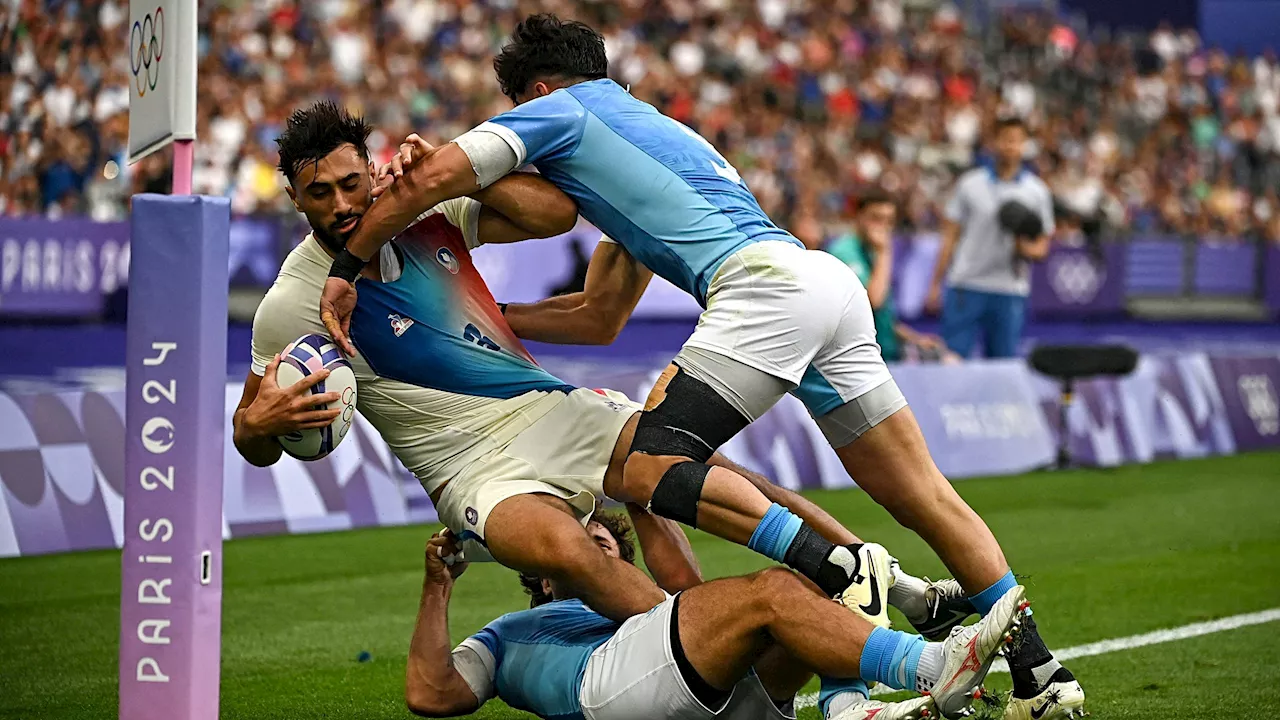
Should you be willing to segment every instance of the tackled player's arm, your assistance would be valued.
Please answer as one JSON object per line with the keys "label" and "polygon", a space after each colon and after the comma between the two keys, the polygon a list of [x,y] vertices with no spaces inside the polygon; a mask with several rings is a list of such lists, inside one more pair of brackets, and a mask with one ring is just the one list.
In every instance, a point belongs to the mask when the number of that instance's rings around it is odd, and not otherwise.
{"label": "tackled player's arm", "polygon": [[241,399],[237,408],[233,415],[233,442],[237,450],[246,461],[257,467],[268,467],[278,461],[282,454],[282,446],[271,437],[259,434],[245,424],[245,415],[258,393],[262,378],[250,371],[247,375]]}
{"label": "tackled player's arm", "polygon": [[263,468],[272,465],[280,459],[283,447],[274,439],[302,429],[321,428],[331,424],[341,411],[336,409],[316,409],[338,400],[340,394],[333,392],[312,395],[311,388],[329,376],[329,370],[322,370],[300,380],[290,387],[282,388],[277,384],[277,371],[281,357],[277,355],[266,364],[262,377],[251,370],[247,375],[241,399],[233,416],[233,443],[244,459],[253,465]]}
{"label": "tackled player's arm", "polygon": [[454,142],[432,150],[428,156],[408,167],[366,212],[355,233],[346,244],[346,251],[367,262],[387,242],[406,229],[428,210],[443,201],[475,193],[481,189],[477,176],[466,153]]}
{"label": "tackled player's arm", "polygon": [[478,239],[481,244],[511,243],[529,239],[549,237],[566,233],[574,228],[578,216],[576,203],[548,181],[533,173],[513,173],[498,180],[486,188],[473,193],[471,197],[482,203],[477,230]]}
{"label": "tackled player's arm", "polygon": [[482,703],[455,664],[455,656],[451,649],[448,625],[448,610],[454,579],[463,569],[458,567],[447,569],[436,550],[444,543],[437,534],[426,548],[426,570],[418,613],[412,637],[406,669],[405,699],[409,710],[416,715],[427,717],[453,717],[473,713]]}
{"label": "tackled player's arm", "polygon": [[358,297],[354,284],[371,258],[391,239],[405,230],[427,211],[444,201],[475,193],[483,187],[467,155],[455,141],[440,148],[430,148],[420,160],[415,160],[408,169],[397,171],[397,179],[388,187],[382,185],[380,195],[364,215],[354,234],[335,258],[321,294],[319,309],[320,319],[331,337],[345,355],[354,356],[356,351],[350,336],[350,325]]}
{"label": "tackled player's arm", "polygon": [[637,536],[646,565],[656,584],[667,593],[674,594],[698,585],[703,581],[696,557],[682,528],[676,522],[655,515],[634,503],[627,503],[626,508]]}
{"label": "tackled player's arm", "polygon": [[635,260],[620,244],[603,239],[598,243],[589,263],[583,291],[556,297],[529,304],[509,304],[505,311],[507,322],[518,337],[529,340],[561,344],[606,345],[613,342],[626,324],[652,278],[652,272]]}

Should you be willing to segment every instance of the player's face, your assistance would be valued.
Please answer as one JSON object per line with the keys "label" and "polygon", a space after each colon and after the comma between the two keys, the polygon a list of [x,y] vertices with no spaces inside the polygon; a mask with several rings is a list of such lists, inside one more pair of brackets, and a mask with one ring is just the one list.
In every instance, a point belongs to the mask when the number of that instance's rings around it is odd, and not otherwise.
{"label": "player's face", "polygon": [[587,526],[587,532],[606,555],[615,558],[620,558],[620,551],[616,540],[610,531],[604,526],[594,521],[590,521]]}
{"label": "player's face", "polygon": [[372,180],[369,165],[352,145],[346,143],[316,163],[304,166],[294,178],[289,193],[297,209],[304,214],[316,234],[342,245],[353,235],[363,215],[372,203]]}
{"label": "player's face", "polygon": [[995,137],[994,149],[998,159],[1002,164],[1011,165],[1022,161],[1023,153],[1027,138],[1025,130],[1021,127],[1016,125],[1002,128]]}

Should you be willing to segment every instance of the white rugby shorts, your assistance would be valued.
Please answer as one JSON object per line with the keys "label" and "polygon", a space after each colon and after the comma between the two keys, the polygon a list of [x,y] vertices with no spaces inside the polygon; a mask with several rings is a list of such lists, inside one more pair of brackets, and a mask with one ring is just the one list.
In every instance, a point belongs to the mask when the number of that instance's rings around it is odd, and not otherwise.
{"label": "white rugby shorts", "polygon": [[[875,323],[866,290],[852,270],[829,253],[808,250],[787,242],[765,241],[744,247],[725,261],[710,283],[706,308],[677,362],[695,377],[709,384],[752,421],[788,392],[797,396],[817,419],[893,381],[876,342]],[[893,384],[885,405],[863,409],[877,422],[906,404]]]}
{"label": "white rugby shorts", "polygon": [[483,543],[488,515],[502,501],[518,495],[543,493],[563,499],[571,505],[584,525],[589,521],[598,499],[604,499],[603,481],[618,439],[626,423],[641,407],[621,393],[609,390],[575,389],[551,410],[501,448],[473,463],[451,480],[442,492],[437,509],[441,521],[463,540],[463,550],[468,561],[492,560]]}
{"label": "white rugby shorts", "polygon": [[754,672],[737,684],[725,707],[717,712],[704,706],[689,689],[675,661],[670,641],[675,599],[670,597],[647,613],[629,618],[607,643],[596,649],[588,660],[580,693],[580,701],[583,714],[587,720],[706,720],[710,718],[723,718],[729,720],[794,720],[795,715],[784,713],[772,702]]}

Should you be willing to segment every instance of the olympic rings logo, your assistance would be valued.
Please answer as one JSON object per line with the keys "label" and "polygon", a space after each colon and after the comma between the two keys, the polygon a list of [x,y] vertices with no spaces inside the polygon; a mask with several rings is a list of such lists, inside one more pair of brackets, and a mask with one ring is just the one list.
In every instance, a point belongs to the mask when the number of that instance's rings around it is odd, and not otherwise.
{"label": "olympic rings logo", "polygon": [[165,42],[165,28],[163,7],[157,7],[154,13],[149,13],[140,20],[134,22],[131,32],[131,67],[139,97],[145,96],[148,91],[154,91],[158,85],[160,64]]}

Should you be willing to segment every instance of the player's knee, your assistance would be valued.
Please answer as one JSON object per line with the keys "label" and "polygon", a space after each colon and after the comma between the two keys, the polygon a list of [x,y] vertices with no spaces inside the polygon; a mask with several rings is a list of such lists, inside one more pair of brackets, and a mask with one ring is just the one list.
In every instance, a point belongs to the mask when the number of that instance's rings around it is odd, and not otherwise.
{"label": "player's knee", "polygon": [[[651,463],[640,459],[647,456],[631,456],[637,460],[636,468],[642,468],[645,473],[644,480],[636,480],[635,490],[636,502],[643,505],[653,514],[691,526],[696,528],[698,508],[706,478],[712,468],[702,463],[680,458],[650,458],[659,461]],[[656,473],[656,481],[652,480]]]}
{"label": "player's knee", "polygon": [[666,471],[675,464],[684,460],[684,458],[668,456],[658,456],[632,452],[626,459],[623,470],[622,489],[626,497],[617,499],[647,506],[656,487]]}
{"label": "player's knee", "polygon": [[747,577],[751,586],[748,591],[757,611],[762,612],[772,617],[778,614],[781,607],[789,603],[794,603],[795,593],[808,591],[799,578],[792,570],[779,566],[773,566],[759,571]]}

